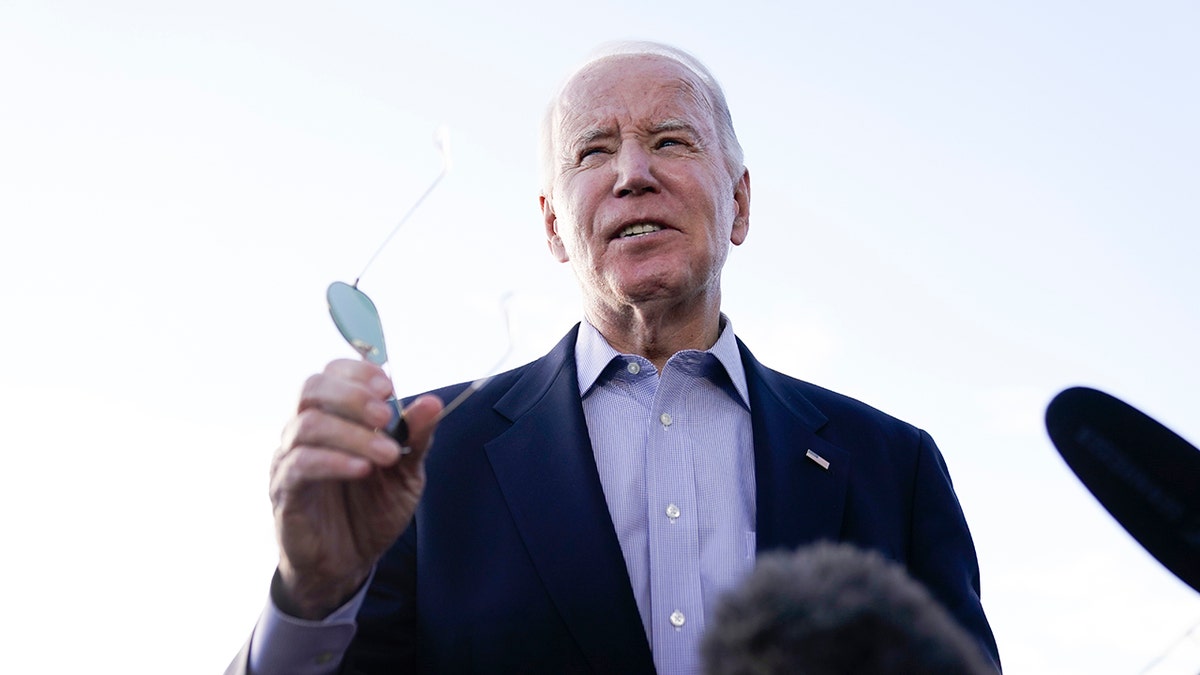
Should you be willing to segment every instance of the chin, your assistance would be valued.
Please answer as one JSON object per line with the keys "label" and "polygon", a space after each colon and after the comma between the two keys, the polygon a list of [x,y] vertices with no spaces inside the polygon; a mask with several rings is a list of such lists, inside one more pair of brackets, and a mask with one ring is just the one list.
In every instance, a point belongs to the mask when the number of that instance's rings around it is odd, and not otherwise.
{"label": "chin", "polygon": [[629,304],[636,304],[648,302],[680,299],[693,295],[693,284],[678,274],[665,273],[657,275],[643,276],[633,279],[625,279],[616,286],[619,295]]}

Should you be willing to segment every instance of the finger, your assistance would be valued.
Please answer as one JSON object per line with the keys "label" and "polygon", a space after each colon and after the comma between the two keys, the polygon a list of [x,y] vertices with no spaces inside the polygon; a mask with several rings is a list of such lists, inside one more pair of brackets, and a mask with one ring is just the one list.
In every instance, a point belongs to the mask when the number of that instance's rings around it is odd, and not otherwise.
{"label": "finger", "polygon": [[393,388],[390,381],[382,367],[365,360],[338,359],[328,363],[325,368],[323,374],[339,379],[344,379],[364,383],[371,383],[379,397],[385,397],[393,394]]}
{"label": "finger", "polygon": [[[370,365],[374,373],[359,371],[352,376],[329,371],[309,377],[302,388],[297,410],[302,413],[307,410],[320,409],[372,428],[382,427],[391,417],[391,408],[386,402],[392,388],[391,383],[376,366]],[[355,378],[369,377],[365,380]]]}
{"label": "finger", "polygon": [[372,464],[364,458],[325,448],[305,446],[294,449],[280,458],[273,468],[271,478],[271,497],[274,504],[282,504],[287,494],[307,484],[320,481],[339,480],[356,480],[367,476],[372,470]]}
{"label": "finger", "polygon": [[412,448],[410,459],[421,462],[431,443],[433,434],[438,422],[438,415],[444,406],[440,398],[433,395],[424,395],[412,402],[404,411],[404,416],[409,429],[409,438],[406,445]]}
{"label": "finger", "polygon": [[389,436],[363,424],[316,408],[300,411],[284,428],[280,451],[281,458],[300,447],[317,447],[340,452],[384,466],[389,466],[397,460],[400,454],[400,445]]}

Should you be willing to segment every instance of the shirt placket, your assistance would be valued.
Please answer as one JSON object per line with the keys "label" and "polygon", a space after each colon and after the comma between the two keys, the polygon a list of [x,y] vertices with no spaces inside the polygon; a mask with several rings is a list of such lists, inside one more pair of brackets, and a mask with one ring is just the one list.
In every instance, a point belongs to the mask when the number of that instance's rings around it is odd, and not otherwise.
{"label": "shirt placket", "polygon": [[669,365],[663,371],[650,413],[647,454],[647,473],[651,590],[651,633],[656,665],[693,662],[704,621],[700,568],[698,505],[692,454],[695,442],[693,425],[685,411],[688,377]]}

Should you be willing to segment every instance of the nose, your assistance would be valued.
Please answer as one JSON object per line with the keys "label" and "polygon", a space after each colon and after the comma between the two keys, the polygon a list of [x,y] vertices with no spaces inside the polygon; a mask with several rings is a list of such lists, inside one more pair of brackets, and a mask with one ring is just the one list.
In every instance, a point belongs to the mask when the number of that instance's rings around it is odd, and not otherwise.
{"label": "nose", "polygon": [[634,196],[650,192],[658,192],[659,184],[654,174],[652,154],[640,143],[630,138],[621,144],[613,163],[615,174],[613,193],[616,197]]}

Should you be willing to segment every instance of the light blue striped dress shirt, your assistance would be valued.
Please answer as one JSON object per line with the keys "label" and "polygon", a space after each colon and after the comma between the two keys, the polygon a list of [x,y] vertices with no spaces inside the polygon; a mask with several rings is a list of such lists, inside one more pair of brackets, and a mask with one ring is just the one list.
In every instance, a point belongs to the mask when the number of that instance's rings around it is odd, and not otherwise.
{"label": "light blue striped dress shirt", "polygon": [[671,356],[660,374],[652,363],[641,356],[617,353],[593,326],[584,321],[577,338],[576,359],[582,403],[599,474],[658,673],[667,674],[699,673],[699,642],[719,595],[739,582],[753,567],[755,551],[755,487],[752,431],[745,374],[730,322],[722,315],[722,329],[717,343],[708,351],[686,350]]}

